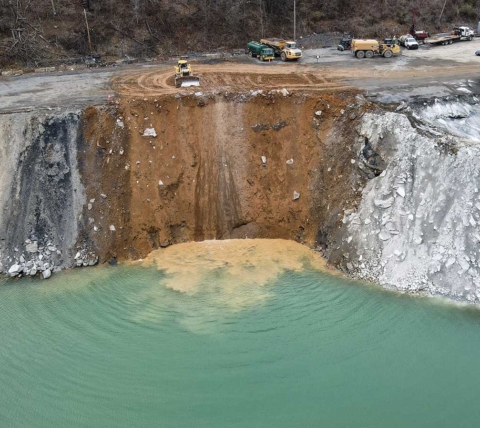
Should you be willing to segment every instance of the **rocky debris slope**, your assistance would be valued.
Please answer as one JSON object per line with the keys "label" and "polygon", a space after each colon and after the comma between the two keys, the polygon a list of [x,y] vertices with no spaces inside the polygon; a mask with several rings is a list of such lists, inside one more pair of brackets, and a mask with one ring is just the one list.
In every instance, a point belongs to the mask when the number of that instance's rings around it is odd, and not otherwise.
{"label": "rocky debris slope", "polygon": [[[460,103],[438,102],[429,106],[415,107],[412,123],[405,114],[395,113],[366,114],[359,125],[356,148],[359,165],[371,178],[363,191],[361,203],[357,210],[345,212],[342,227],[337,236],[337,243],[330,250],[330,257],[352,275],[377,282],[386,286],[408,291],[422,291],[463,301],[480,302],[480,171],[480,144],[471,126],[467,127],[455,121],[468,119],[469,123],[478,123],[480,111],[475,102]],[[461,137],[461,133],[472,138]]]}
{"label": "rocky debris slope", "polygon": [[14,276],[42,274],[44,278],[49,277],[52,272],[75,265],[74,258],[76,244],[82,229],[82,213],[85,200],[85,192],[78,169],[77,154],[83,143],[81,123],[79,112],[68,112],[59,114],[20,113],[0,116],[0,221],[0,270]]}

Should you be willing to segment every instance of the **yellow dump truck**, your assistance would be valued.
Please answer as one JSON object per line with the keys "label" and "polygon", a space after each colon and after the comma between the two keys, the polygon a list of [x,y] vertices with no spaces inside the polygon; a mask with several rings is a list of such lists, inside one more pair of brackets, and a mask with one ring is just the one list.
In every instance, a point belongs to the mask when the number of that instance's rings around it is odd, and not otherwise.
{"label": "yellow dump truck", "polygon": [[288,41],[283,39],[273,38],[267,39],[261,39],[259,43],[266,45],[274,50],[275,55],[280,57],[282,61],[293,60],[299,60],[302,56],[302,51],[296,47],[296,43],[293,41]]}
{"label": "yellow dump truck", "polygon": [[391,43],[380,42],[376,40],[372,39],[352,39],[351,49],[353,54],[358,58],[373,58],[374,55],[380,55],[386,58],[389,58],[396,54],[400,53],[400,48],[397,44]]}

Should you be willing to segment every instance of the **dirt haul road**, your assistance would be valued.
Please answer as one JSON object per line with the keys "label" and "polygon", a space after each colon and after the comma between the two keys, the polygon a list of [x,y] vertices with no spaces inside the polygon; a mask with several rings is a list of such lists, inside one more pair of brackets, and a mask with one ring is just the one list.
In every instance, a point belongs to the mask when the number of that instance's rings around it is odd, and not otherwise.
{"label": "dirt haul road", "polygon": [[[27,75],[16,77],[0,77],[0,113],[46,109],[80,108],[90,105],[101,105],[113,97],[115,91],[125,96],[172,94],[184,92],[238,91],[284,89],[291,91],[318,93],[328,91],[342,91],[349,88],[365,91],[370,96],[377,96],[379,101],[394,102],[413,97],[426,97],[465,93],[465,86],[472,92],[477,92],[478,66],[480,58],[473,55],[477,42],[470,42],[460,47],[464,50],[466,46],[472,49],[470,62],[465,62],[467,57],[459,55],[457,46],[439,47],[435,50],[424,48],[389,59],[377,57],[371,60],[357,60],[348,52],[339,52],[333,49],[306,50],[300,63],[285,63],[278,61],[267,63],[241,56],[229,58],[229,61],[213,60],[192,60],[195,74],[201,77],[201,88],[175,88],[173,84],[173,62],[153,65],[149,64],[135,65],[118,68],[102,68],[77,71]],[[317,64],[317,54],[321,58]]]}
{"label": "dirt haul road", "polygon": [[334,76],[330,73],[310,67],[299,67],[295,64],[289,64],[282,67],[259,67],[254,64],[225,64],[221,63],[214,65],[194,65],[195,75],[200,77],[201,88],[196,87],[176,89],[174,83],[171,67],[162,66],[155,70],[133,72],[124,76],[120,76],[113,79],[113,89],[126,96],[150,95],[155,96],[163,94],[175,93],[186,90],[190,92],[222,90],[228,90],[237,92],[262,89],[266,90],[281,89],[304,91],[344,90],[350,87],[341,80],[341,76]]}
{"label": "dirt haul road", "polygon": [[298,92],[315,92],[356,90],[366,90],[380,93],[386,90],[412,88],[412,95],[423,93],[421,88],[432,86],[442,92],[441,85],[463,84],[462,80],[475,78],[475,70],[471,64],[461,64],[451,67],[440,64],[430,64],[412,67],[405,67],[397,72],[391,69],[400,58],[389,60],[381,59],[362,62],[349,58],[352,62],[341,65],[285,64],[259,65],[254,62],[247,64],[220,63],[213,65],[194,64],[195,75],[201,78],[201,87],[184,88],[178,89],[174,87],[171,66],[160,66],[152,69],[129,72],[112,78],[112,86],[115,91],[125,96],[154,96],[177,93],[228,91],[237,92],[252,90],[264,90],[285,89]]}

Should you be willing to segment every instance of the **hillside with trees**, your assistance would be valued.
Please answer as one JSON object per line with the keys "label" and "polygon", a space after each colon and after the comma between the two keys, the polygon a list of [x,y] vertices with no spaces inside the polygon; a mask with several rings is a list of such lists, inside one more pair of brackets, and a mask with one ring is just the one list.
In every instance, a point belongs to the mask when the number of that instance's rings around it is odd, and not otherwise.
{"label": "hillside with trees", "polygon": [[[151,57],[175,55],[193,51],[205,51],[243,47],[247,41],[265,36],[293,37],[293,0],[0,0],[0,67],[15,63],[25,66],[47,65],[85,56],[94,53],[113,58],[129,57]],[[465,24],[475,26],[480,14],[480,0],[386,0],[374,2],[370,0],[297,0],[297,36],[313,34],[349,32],[359,37],[383,37],[406,32],[412,23],[413,8],[418,10],[417,27],[431,32],[444,31],[455,24]]]}

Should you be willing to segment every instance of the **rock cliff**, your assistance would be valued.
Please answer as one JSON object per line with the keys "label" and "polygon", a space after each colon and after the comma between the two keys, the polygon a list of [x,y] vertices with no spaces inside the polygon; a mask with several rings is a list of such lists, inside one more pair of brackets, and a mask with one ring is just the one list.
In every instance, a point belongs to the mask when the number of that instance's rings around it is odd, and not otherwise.
{"label": "rock cliff", "polygon": [[[406,114],[393,112],[366,114],[359,123],[356,150],[361,166],[372,178],[364,188],[359,209],[345,212],[342,228],[336,236],[339,243],[330,253],[330,257],[352,274],[394,288],[410,291],[423,291],[478,303],[480,296],[480,254],[478,245],[480,241],[480,168],[477,160],[480,153],[480,109],[475,98],[460,100],[438,100],[428,105],[412,106]],[[377,163],[383,164],[379,171],[371,168],[372,152]]]}

